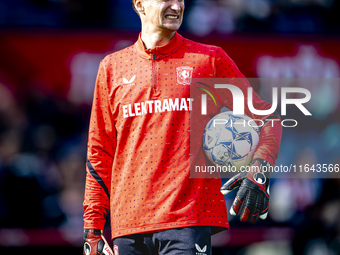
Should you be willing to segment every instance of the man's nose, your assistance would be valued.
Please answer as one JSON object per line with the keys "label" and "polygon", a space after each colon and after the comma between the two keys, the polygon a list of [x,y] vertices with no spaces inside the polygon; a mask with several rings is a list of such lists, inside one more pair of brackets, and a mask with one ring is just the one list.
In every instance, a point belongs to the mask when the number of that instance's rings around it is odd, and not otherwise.
{"label": "man's nose", "polygon": [[181,6],[178,0],[173,0],[172,3],[171,8],[173,11],[180,12],[181,10]]}

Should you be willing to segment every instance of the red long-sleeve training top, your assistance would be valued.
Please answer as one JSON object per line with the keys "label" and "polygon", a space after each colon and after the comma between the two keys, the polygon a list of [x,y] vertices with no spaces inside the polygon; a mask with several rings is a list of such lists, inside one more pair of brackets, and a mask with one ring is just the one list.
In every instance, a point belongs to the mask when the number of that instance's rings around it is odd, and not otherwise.
{"label": "red long-sleeve training top", "polygon": [[[220,179],[190,178],[190,113],[193,101],[190,97],[190,78],[204,78],[227,77],[244,78],[234,63],[220,47],[197,43],[186,39],[177,33],[167,45],[146,50],[140,36],[134,45],[109,55],[100,62],[95,89],[89,130],[87,172],[84,205],[84,214],[85,228],[103,229],[108,209],[111,209],[111,226],[112,238],[137,233],[156,231],[172,228],[204,225],[213,227],[213,233],[228,228],[227,210],[224,197],[220,192],[221,183]],[[254,158],[261,158],[273,164],[277,158],[282,130],[280,123],[274,123],[274,127],[265,126],[262,130],[260,142],[255,152]],[[225,106],[232,110],[231,94],[221,90],[219,94],[218,108]],[[261,99],[255,94],[253,98],[253,104],[256,109],[269,109],[271,105]],[[254,116],[245,106],[245,113],[255,119],[264,119],[266,116]],[[239,86],[245,94],[249,83],[240,82]],[[212,117],[207,116],[206,123]]]}

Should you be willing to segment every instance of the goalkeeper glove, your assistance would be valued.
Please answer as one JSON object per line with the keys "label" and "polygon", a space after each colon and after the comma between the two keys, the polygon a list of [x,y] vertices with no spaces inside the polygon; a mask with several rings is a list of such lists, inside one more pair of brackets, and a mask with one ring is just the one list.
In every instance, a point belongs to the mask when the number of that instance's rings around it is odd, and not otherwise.
{"label": "goalkeeper glove", "polygon": [[230,210],[230,214],[234,216],[237,215],[243,204],[243,210],[241,210],[240,219],[241,221],[245,222],[249,221],[254,224],[259,216],[263,220],[267,218],[269,203],[269,186],[270,182],[269,177],[269,173],[260,171],[263,165],[269,167],[270,165],[267,161],[260,159],[255,159],[252,164],[249,172],[242,172],[231,178],[222,186],[221,191],[223,195],[227,194],[235,188],[239,187],[237,194]]}
{"label": "goalkeeper glove", "polygon": [[102,234],[102,230],[98,229],[85,229],[84,232],[84,240],[83,255],[113,255],[113,253],[111,249],[106,240]]}

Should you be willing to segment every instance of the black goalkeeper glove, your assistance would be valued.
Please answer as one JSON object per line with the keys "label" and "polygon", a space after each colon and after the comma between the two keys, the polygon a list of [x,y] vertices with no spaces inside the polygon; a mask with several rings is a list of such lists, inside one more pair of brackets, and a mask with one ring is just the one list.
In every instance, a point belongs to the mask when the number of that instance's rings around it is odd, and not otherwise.
{"label": "black goalkeeper glove", "polygon": [[83,255],[113,255],[113,253],[111,249],[106,240],[102,234],[102,231],[98,229],[85,229],[84,232],[84,240]]}
{"label": "black goalkeeper glove", "polygon": [[242,211],[240,215],[240,220],[244,222],[249,221],[254,224],[259,216],[263,220],[267,218],[270,197],[269,194],[269,185],[270,181],[268,172],[262,172],[261,169],[262,166],[271,166],[267,161],[260,159],[255,159],[250,168],[254,171],[244,172],[240,173],[230,179],[222,186],[221,191],[224,196],[234,189],[238,187],[239,188],[232,206],[230,210],[230,214],[234,216],[237,215],[242,206]]}

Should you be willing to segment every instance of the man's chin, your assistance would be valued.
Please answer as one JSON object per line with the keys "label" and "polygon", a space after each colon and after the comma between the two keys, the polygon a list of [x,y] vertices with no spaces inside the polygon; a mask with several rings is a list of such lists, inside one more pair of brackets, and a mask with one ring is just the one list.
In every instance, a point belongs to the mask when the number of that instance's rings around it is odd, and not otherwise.
{"label": "man's chin", "polygon": [[164,27],[164,28],[170,31],[176,31],[180,28],[180,24],[178,25],[170,24],[166,24],[162,26]]}

